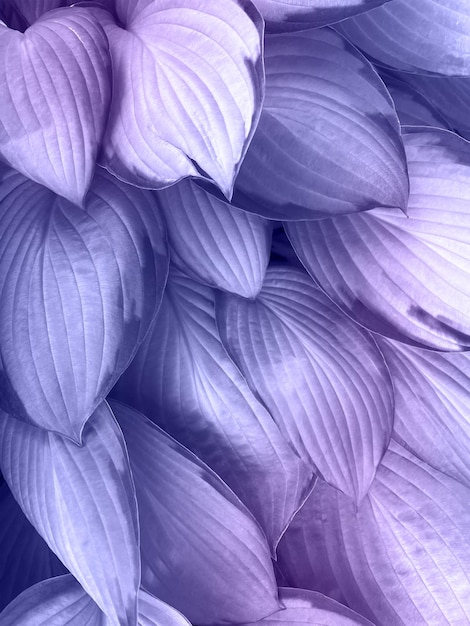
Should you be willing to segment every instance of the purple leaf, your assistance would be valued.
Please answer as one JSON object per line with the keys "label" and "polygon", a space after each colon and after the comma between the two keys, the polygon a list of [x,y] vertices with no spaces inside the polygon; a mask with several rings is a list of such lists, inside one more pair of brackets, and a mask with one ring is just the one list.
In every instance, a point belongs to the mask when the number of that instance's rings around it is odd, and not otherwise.
{"label": "purple leaf", "polygon": [[467,0],[394,0],[370,11],[349,19],[337,25],[337,29],[368,55],[380,63],[390,67],[411,72],[464,76],[470,74],[470,6]]}
{"label": "purple leaf", "polygon": [[430,624],[467,624],[470,619],[468,592],[470,585],[470,491],[459,483],[422,462],[393,441],[384,458],[368,496],[356,512],[353,503],[339,492],[323,483],[319,483],[280,544],[280,564],[292,585],[304,585],[325,592],[336,582],[350,607],[372,620],[379,626],[426,626]]}
{"label": "purple leaf", "polygon": [[141,531],[142,583],[144,588],[183,612],[192,621],[202,626],[256,621],[279,609],[276,584],[267,542],[260,528],[247,510],[223,481],[194,455],[170,437],[140,413],[120,403],[112,402],[111,406],[124,432],[136,485]]}
{"label": "purple leaf", "polygon": [[271,547],[274,548],[290,520],[310,491],[313,473],[297,456],[283,437],[269,414],[251,392],[246,382],[227,354],[219,338],[214,316],[213,291],[173,271],[170,278],[154,329],[144,342],[131,365],[119,382],[112,394],[141,410],[155,422],[206,462],[237,494],[263,527]]}
{"label": "purple leaf", "polygon": [[470,353],[439,353],[412,347],[380,338],[379,344],[388,365],[394,385],[395,405],[394,438],[430,465],[470,486]]}
{"label": "purple leaf", "polygon": [[288,32],[320,27],[337,22],[346,18],[369,10],[391,0],[297,0],[293,2],[286,0],[255,0],[255,4],[265,19],[268,32]]}
{"label": "purple leaf", "polygon": [[0,70],[0,82],[4,87],[0,93],[0,158],[23,174],[76,204],[82,205],[92,179],[99,144],[105,127],[110,96],[109,57],[106,35],[97,18],[104,12],[79,7],[71,8],[67,7],[46,14],[24,33],[9,29],[0,23],[0,55],[3,60]]}
{"label": "purple leaf", "polygon": [[238,177],[234,200],[237,206],[272,219],[292,220],[317,219],[327,216],[361,211],[379,206],[405,208],[408,196],[408,183],[405,157],[396,114],[389,94],[372,66],[353,46],[332,30],[323,29],[288,35],[274,35],[267,38],[265,59],[266,71],[266,97],[259,125]]}
{"label": "purple leaf", "polygon": [[211,177],[226,195],[231,196],[234,179],[256,126],[264,93],[264,75],[262,61],[262,42],[263,24],[259,14],[249,0],[177,0],[141,0],[133,3],[117,1],[117,12],[122,28],[110,22],[106,25],[113,61],[114,95],[100,162],[120,178],[136,185],[160,189],[188,176]]}
{"label": "purple leaf", "polygon": [[438,130],[413,132],[410,126],[405,136],[411,184],[411,193],[406,216],[398,211],[375,210],[334,220],[329,219],[314,223],[290,224],[286,226],[289,237],[297,254],[313,277],[336,303],[359,323],[383,335],[403,341],[448,351],[470,349],[470,144],[451,132]]}
{"label": "purple leaf", "polygon": [[2,4],[8,8],[11,13],[13,12],[22,17],[27,27],[31,25],[41,17],[45,13],[54,9],[56,9],[68,4],[77,3],[73,0],[2,0]]}
{"label": "purple leaf", "polygon": [[190,276],[206,284],[247,297],[255,297],[261,288],[269,258],[272,230],[271,222],[255,215],[244,212],[213,195],[188,179],[157,193],[160,205],[164,212],[167,224],[172,263]]}
{"label": "purple leaf", "polygon": [[414,74],[409,74],[401,73],[399,77],[404,79],[436,108],[444,119],[447,120],[448,127],[467,139],[470,139],[470,119],[468,113],[470,106],[470,78],[450,77],[437,77]]}
{"label": "purple leaf", "polygon": [[252,388],[256,390],[286,437],[304,460],[311,463],[325,479],[358,501],[366,494],[390,438],[393,419],[392,385],[383,358],[370,334],[354,324],[316,287],[305,273],[290,268],[268,269],[264,286],[257,300],[252,301],[221,294],[217,300],[217,319],[222,339]]}
{"label": "purple leaf", "polygon": [[[107,618],[74,578],[70,574],[52,579],[45,580],[28,589],[9,606],[0,616],[0,626],[66,626],[112,626],[113,622]],[[184,616],[174,609],[141,589],[139,593],[139,609],[138,622],[139,626],[191,626]]]}
{"label": "purple leaf", "polygon": [[66,435],[78,441],[85,422],[109,391],[131,360],[155,316],[166,280],[168,263],[164,230],[151,193],[125,185],[102,170],[97,171],[83,211],[4,166],[0,166],[0,292],[1,304],[0,327],[0,354],[3,371],[0,378],[1,407],[18,418]]}
{"label": "purple leaf", "polygon": [[0,552],[1,556],[0,563],[0,611],[19,594],[31,585],[50,577],[66,573],[66,569],[27,520],[6,484],[1,484],[0,489]]}
{"label": "purple leaf", "polygon": [[65,438],[19,421],[4,413],[0,413],[0,468],[11,490],[26,516],[54,552],[116,626],[136,626],[137,592],[140,580],[139,534],[134,486],[124,441],[121,433],[108,406],[103,402],[84,428],[82,448]]}
{"label": "purple leaf", "polygon": [[410,125],[427,126],[448,129],[447,122],[433,106],[430,102],[410,85],[406,82],[390,74],[384,72],[380,75],[384,81],[389,92],[392,97],[401,125]]}
{"label": "purple leaf", "polygon": [[261,626],[295,626],[304,624],[310,626],[373,626],[370,621],[359,615],[350,609],[327,597],[317,592],[300,589],[285,588],[279,589],[280,599],[285,608],[257,623]]}

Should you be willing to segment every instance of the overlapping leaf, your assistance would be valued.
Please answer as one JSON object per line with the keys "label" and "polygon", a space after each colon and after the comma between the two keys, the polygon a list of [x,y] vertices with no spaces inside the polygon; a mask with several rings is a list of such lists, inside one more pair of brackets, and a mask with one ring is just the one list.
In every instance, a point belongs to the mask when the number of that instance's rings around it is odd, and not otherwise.
{"label": "overlapping leaf", "polygon": [[[70,574],[52,579],[45,580],[28,589],[0,614],[0,626],[71,626],[113,626],[113,622],[107,619],[90,597]],[[190,626],[189,622],[176,610],[141,589],[139,593],[139,605],[138,626]]]}
{"label": "overlapping leaf", "polygon": [[217,319],[223,341],[250,384],[257,392],[283,432],[303,459],[312,464],[325,479],[358,501],[366,494],[390,438],[393,417],[392,386],[383,358],[370,334],[354,324],[316,287],[305,273],[290,268],[268,269],[264,286],[257,300],[251,301],[224,294],[217,299]]}
{"label": "overlapping leaf", "polygon": [[3,87],[0,93],[0,158],[25,175],[78,205],[82,205],[92,179],[98,149],[107,119],[110,95],[109,56],[106,35],[97,18],[103,12],[75,6],[50,12],[23,33],[0,24],[0,55],[3,60],[0,70],[0,81]]}
{"label": "overlapping leaf", "polygon": [[394,385],[395,401],[394,437],[427,463],[470,486],[470,361],[468,353],[447,354],[414,348],[397,342],[381,339],[379,344],[390,370]]}
{"label": "overlapping leaf", "polygon": [[395,0],[343,22],[336,27],[362,50],[376,61],[389,67],[412,72],[462,76],[470,75],[470,6],[466,0]]}
{"label": "overlapping leaf", "polygon": [[382,73],[382,77],[392,97],[401,125],[408,125],[427,126],[448,129],[447,122],[424,96],[423,96],[404,80],[401,80],[392,74]]}
{"label": "overlapping leaf", "polygon": [[143,187],[162,188],[184,177],[205,175],[213,179],[227,196],[231,196],[233,182],[257,122],[264,92],[264,75],[262,61],[262,19],[249,0],[200,0],[196,3],[192,0],[141,0],[137,3],[117,2],[116,9],[122,28],[110,20],[106,26],[113,62],[114,94],[100,162],[123,180]]}
{"label": "overlapping leaf", "polygon": [[337,584],[350,607],[369,618],[379,626],[426,626],[430,624],[466,624],[470,618],[468,591],[470,587],[470,511],[468,506],[470,491],[458,482],[433,469],[393,442],[384,458],[368,496],[358,510],[339,492],[323,483],[318,485],[304,508],[280,544],[281,565],[291,584],[301,584],[325,592]]}
{"label": "overlapping leaf", "polygon": [[311,470],[296,456],[263,406],[258,402],[240,373],[228,356],[220,341],[214,317],[213,291],[178,273],[172,272],[154,329],[144,342],[131,365],[119,382],[113,394],[139,409],[202,459],[230,486],[252,512],[263,528],[271,546],[275,545],[292,516],[308,494],[312,477]]}
{"label": "overlapping leaf", "polygon": [[193,623],[207,625],[256,621],[271,614],[279,608],[276,585],[267,542],[260,528],[248,511],[220,478],[184,447],[179,444],[141,414],[123,404],[112,402],[112,407],[124,433],[136,486],[141,527],[142,585],[152,593],[183,612]]}
{"label": "overlapping leaf", "polygon": [[33,584],[56,575],[64,574],[68,571],[50,550],[44,541],[28,521],[13,497],[7,485],[3,483],[0,487],[0,552],[1,556],[0,563],[0,611],[6,606],[18,595]]}
{"label": "overlapping leaf", "polygon": [[[18,25],[21,30],[27,29],[25,28],[31,25],[45,13],[54,9],[67,5],[73,4],[75,0],[2,0],[2,10],[5,6],[5,10],[9,11],[10,15],[16,14],[21,21],[22,26]],[[13,26],[7,22],[10,27],[17,27]]]}
{"label": "overlapping leaf", "polygon": [[470,78],[452,77],[438,77],[415,74],[401,73],[400,78],[405,79],[411,86],[422,94],[440,113],[448,123],[448,127],[461,135],[467,139],[470,139],[470,121],[467,113],[470,107]]}
{"label": "overlapping leaf", "polygon": [[450,351],[470,348],[470,144],[452,133],[440,130],[411,132],[411,127],[405,136],[411,184],[411,193],[406,216],[398,211],[377,210],[314,223],[290,224],[286,226],[289,237],[297,254],[313,277],[336,303],[361,324],[383,335],[403,341]]}
{"label": "overlapping leaf", "polygon": [[164,230],[150,193],[125,185],[102,170],[98,171],[86,201],[86,210],[81,210],[5,166],[0,167],[0,353],[2,369],[0,380],[0,406],[17,417],[79,440],[83,424],[104,397],[132,358],[155,316],[166,279],[168,262]]}
{"label": "overlapping leaf", "polygon": [[140,582],[139,534],[134,487],[123,437],[108,406],[103,402],[85,426],[81,447],[67,439],[22,422],[0,412],[0,466],[7,483],[26,516],[54,552],[116,626],[135,626],[137,614],[137,592]]}
{"label": "overlapping leaf", "polygon": [[370,621],[364,618],[353,611],[333,600],[317,592],[291,588],[281,588],[278,593],[284,608],[257,623],[266,626],[276,625],[281,626],[292,626],[305,624],[309,626],[373,626]]}
{"label": "overlapping leaf", "polygon": [[408,184],[404,152],[399,132],[399,124],[390,96],[375,71],[361,54],[334,31],[323,29],[288,35],[274,35],[267,38],[265,59],[266,71],[266,97],[259,125],[240,171],[234,198],[238,206],[273,219],[293,220],[310,219],[365,210],[380,206],[405,208],[408,195]]}
{"label": "overlapping leaf", "polygon": [[193,182],[187,180],[158,192],[159,203],[165,214],[173,264],[195,279],[212,286],[247,297],[254,297],[260,291],[269,259],[272,229],[271,222],[262,218],[242,211],[213,195]]}
{"label": "overlapping leaf", "polygon": [[286,0],[255,0],[256,5],[262,14],[267,23],[267,31],[272,32],[280,32],[304,30],[335,23],[346,18],[363,12],[385,3],[390,0],[297,0],[293,3]]}

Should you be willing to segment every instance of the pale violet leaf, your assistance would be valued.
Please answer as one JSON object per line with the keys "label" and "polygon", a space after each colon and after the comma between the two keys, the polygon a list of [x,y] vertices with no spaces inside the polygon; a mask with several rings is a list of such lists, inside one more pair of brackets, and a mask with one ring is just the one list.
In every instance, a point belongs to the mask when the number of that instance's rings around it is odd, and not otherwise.
{"label": "pale violet leaf", "polygon": [[282,432],[302,458],[318,471],[323,478],[359,502],[367,492],[390,439],[393,420],[393,402],[392,385],[384,360],[371,335],[349,319],[319,290],[306,273],[292,268],[270,268],[267,273],[263,289],[256,300],[250,301],[226,293],[217,296],[217,320],[223,342],[253,389],[270,411]]}
{"label": "pale violet leaf", "polygon": [[82,447],[68,439],[20,421],[4,413],[0,412],[0,468],[14,496],[28,519],[54,552],[116,626],[135,626],[137,615],[137,593],[140,581],[139,532],[134,485],[123,436],[108,406],[103,402],[84,427]]}
{"label": "pale violet leaf", "polygon": [[66,435],[78,441],[84,424],[131,360],[154,318],[160,302],[168,270],[168,259],[164,227],[151,194],[122,183],[101,169],[97,171],[83,210],[2,165],[0,171],[0,407],[18,418]]}

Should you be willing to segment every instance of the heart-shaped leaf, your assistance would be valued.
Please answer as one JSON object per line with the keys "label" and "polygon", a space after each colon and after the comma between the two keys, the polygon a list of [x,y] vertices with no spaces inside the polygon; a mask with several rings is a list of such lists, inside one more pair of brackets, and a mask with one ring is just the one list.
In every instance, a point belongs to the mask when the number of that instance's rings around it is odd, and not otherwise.
{"label": "heart-shaped leaf", "polygon": [[234,196],[234,203],[242,208],[272,219],[292,220],[315,219],[333,215],[362,211],[380,206],[405,208],[408,197],[408,183],[405,157],[397,117],[389,94],[380,78],[364,56],[343,38],[329,28],[267,37],[265,54],[266,94],[263,110],[258,127],[240,171]]}
{"label": "heart-shaped leaf", "polygon": [[371,620],[378,626],[427,626],[431,624],[467,624],[470,619],[468,596],[470,585],[470,490],[458,482],[426,465],[392,440],[369,493],[359,509],[338,491],[319,481],[311,496],[281,541],[279,552],[280,565],[291,585],[302,586],[327,593],[336,585],[350,607]]}
{"label": "heart-shaped leaf", "polygon": [[448,351],[470,349],[470,144],[453,133],[442,130],[414,130],[409,126],[404,137],[411,183],[411,192],[406,216],[398,211],[373,210],[365,213],[345,216],[340,219],[286,225],[287,233],[297,254],[314,279],[341,308],[361,324],[376,332],[394,339]]}
{"label": "heart-shaped leaf", "polygon": [[109,56],[107,38],[97,18],[103,12],[79,7],[69,7],[49,12],[23,33],[9,29],[0,22],[0,56],[3,61],[0,68],[0,82],[3,86],[0,92],[0,157],[23,174],[76,204],[81,205],[90,185],[95,167],[97,153],[107,119],[110,95]]}
{"label": "heart-shaped leaf", "polygon": [[220,293],[217,299],[217,320],[223,342],[253,389],[268,408],[283,433],[303,459],[311,464],[326,480],[358,501],[366,494],[390,438],[393,419],[392,384],[383,358],[370,334],[352,322],[317,288],[307,274],[292,268],[273,268],[268,270],[262,291],[255,302]]}
{"label": "heart-shaped leaf", "polygon": [[311,489],[312,472],[295,454],[264,407],[251,392],[245,380],[228,356],[220,340],[215,321],[213,291],[173,270],[170,276],[157,321],[132,362],[113,391],[114,396],[143,411],[151,419],[210,466],[236,493],[260,523],[273,550],[292,517]]}
{"label": "heart-shaped leaf", "polygon": [[5,166],[0,166],[0,354],[2,370],[0,378],[0,407],[19,418],[66,435],[78,441],[85,421],[106,395],[132,358],[155,316],[166,280],[168,260],[164,230],[151,193],[125,185],[102,170],[97,171],[83,211]]}
{"label": "heart-shaped leaf", "polygon": [[347,20],[337,25],[337,29],[367,54],[380,63],[390,67],[411,72],[463,76],[470,75],[470,6],[467,0],[394,0],[367,12]]}
{"label": "heart-shaped leaf", "polygon": [[391,0],[298,0],[291,2],[284,0],[255,0],[256,5],[266,21],[266,27],[269,32],[285,32],[310,29],[332,24],[346,18],[369,10]]}
{"label": "heart-shaped leaf", "polygon": [[0,467],[11,490],[26,516],[54,552],[116,626],[135,626],[137,618],[137,593],[140,582],[139,533],[134,485],[122,434],[108,406],[103,402],[88,422],[83,433],[83,445],[79,446],[64,437],[22,422],[0,412]]}
{"label": "heart-shaped leaf", "polygon": [[271,222],[261,217],[244,212],[213,195],[188,179],[157,193],[160,205],[165,215],[173,264],[195,279],[212,286],[247,297],[255,297],[261,288],[269,258],[272,230]]}
{"label": "heart-shaped leaf", "polygon": [[1,556],[0,563],[0,611],[6,606],[18,595],[33,584],[51,577],[63,574],[68,572],[27,519],[11,493],[7,485],[3,483],[0,487],[0,552]]}
{"label": "heart-shaped leaf", "polygon": [[174,440],[141,414],[123,404],[112,402],[111,406],[124,432],[136,485],[141,531],[142,585],[156,596],[180,610],[193,622],[202,626],[256,621],[271,614],[279,608],[276,585],[267,542],[260,528],[248,511],[220,478],[194,455]]}
{"label": "heart-shaped leaf", "polygon": [[133,3],[118,1],[115,6],[121,27],[109,20],[106,26],[113,63],[114,95],[100,160],[103,165],[123,180],[143,187],[162,188],[187,176],[211,177],[227,196],[231,196],[234,179],[259,117],[264,88],[264,76],[262,60],[262,19],[249,0],[177,0],[141,0]]}

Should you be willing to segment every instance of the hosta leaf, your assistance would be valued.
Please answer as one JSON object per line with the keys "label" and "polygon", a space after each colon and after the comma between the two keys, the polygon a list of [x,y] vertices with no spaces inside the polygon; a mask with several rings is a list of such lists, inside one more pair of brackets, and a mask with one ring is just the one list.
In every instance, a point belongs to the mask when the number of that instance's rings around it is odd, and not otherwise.
{"label": "hosta leaf", "polygon": [[114,391],[114,395],[141,410],[155,422],[201,458],[232,488],[254,515],[265,531],[270,545],[274,547],[292,516],[308,494],[313,473],[294,453],[265,409],[251,392],[246,382],[223,348],[217,330],[214,315],[213,291],[176,272],[172,272],[156,323]]}
{"label": "hosta leaf", "polygon": [[[19,28],[22,30],[31,25],[45,13],[52,10],[66,5],[75,4],[74,0],[2,0],[2,5],[1,10],[5,10],[9,11],[10,15],[16,14],[21,20],[24,26]],[[7,22],[10,27],[17,27],[13,26]]]}
{"label": "hosta leaf", "polygon": [[0,166],[0,352],[2,371],[0,378],[0,406],[17,417],[78,440],[84,423],[105,396],[132,358],[155,316],[166,279],[168,262],[163,226],[150,193],[125,185],[102,170],[97,171],[83,211],[4,166]]}
{"label": "hosta leaf", "polygon": [[273,219],[293,220],[310,219],[365,210],[380,206],[402,208],[406,206],[408,187],[405,158],[396,114],[390,96],[372,66],[353,46],[332,30],[322,29],[287,35],[274,35],[267,38],[265,58],[266,72],[266,98],[258,127],[238,177],[234,200],[237,206]]}
{"label": "hosta leaf", "polygon": [[184,177],[205,175],[213,179],[227,196],[231,195],[233,182],[257,122],[264,92],[264,76],[262,62],[262,19],[249,0],[177,0],[141,0],[133,3],[117,2],[117,13],[123,28],[110,22],[106,25],[113,61],[114,95],[100,162],[123,180],[145,187],[162,188]]}
{"label": "hosta leaf", "polygon": [[139,534],[134,487],[123,437],[108,406],[103,402],[84,428],[82,447],[65,438],[19,421],[2,412],[0,416],[0,464],[2,472],[13,494],[27,517],[55,553],[116,626],[136,626],[137,592],[140,583]]}
{"label": "hosta leaf", "polygon": [[470,74],[470,6],[466,0],[395,0],[338,24],[338,29],[367,54],[379,62],[393,68],[420,73],[427,72],[436,74],[466,76]]}
{"label": "hosta leaf", "polygon": [[195,279],[212,286],[247,297],[255,297],[261,288],[269,258],[272,229],[271,222],[255,215],[244,212],[213,195],[193,182],[187,180],[158,192],[159,203],[165,214],[173,264]]}
{"label": "hosta leaf", "polygon": [[293,2],[286,0],[255,0],[256,5],[262,14],[267,23],[266,25],[269,32],[280,32],[304,30],[335,23],[346,18],[369,10],[390,0],[297,0]]}
{"label": "hosta leaf", "polygon": [[[112,626],[112,621],[108,620],[91,598],[71,575],[65,575],[53,579],[45,580],[28,589],[0,614],[0,626],[71,626]],[[189,622],[176,610],[141,589],[139,593],[139,605],[138,626],[190,626]]]}
{"label": "hosta leaf", "polygon": [[66,573],[66,569],[27,520],[11,493],[8,487],[5,483],[0,486],[0,552],[1,556],[0,563],[0,611],[19,594],[31,585],[48,578]]}
{"label": "hosta leaf", "polygon": [[452,77],[438,77],[414,74],[401,73],[400,78],[405,79],[412,87],[418,91],[438,110],[441,115],[448,122],[448,127],[461,135],[467,139],[470,139],[470,120],[467,113],[470,107],[470,78]]}
{"label": "hosta leaf", "polygon": [[257,621],[278,609],[277,590],[268,546],[260,528],[247,510],[223,481],[194,455],[174,440],[141,414],[123,404],[112,402],[112,408],[124,432],[136,485],[141,531],[142,585],[152,593],[183,612],[194,623],[204,625]]}
{"label": "hosta leaf", "polygon": [[334,221],[330,219],[314,223],[290,224],[286,226],[289,237],[297,254],[313,277],[336,303],[361,324],[379,333],[395,339],[449,351],[467,349],[470,345],[470,144],[452,133],[439,130],[411,132],[410,127],[405,136],[411,184],[411,193],[406,216],[398,211],[373,210],[366,213],[346,216]]}
{"label": "hosta leaf", "polygon": [[393,441],[384,458],[368,496],[357,512],[352,503],[339,492],[320,482],[280,544],[280,563],[291,584],[302,584],[326,593],[335,580],[350,607],[373,621],[379,626],[426,626],[430,624],[466,624],[470,619],[468,596],[470,585],[470,490],[422,462]]}
{"label": "hosta leaf", "polygon": [[401,343],[381,339],[379,344],[390,370],[394,384],[395,402],[394,437],[428,464],[470,486],[470,355],[466,353],[439,353],[412,347]]}
{"label": "hosta leaf", "polygon": [[222,294],[217,298],[217,319],[222,339],[252,388],[256,390],[286,437],[304,460],[311,463],[325,479],[358,501],[366,494],[390,437],[393,418],[392,386],[383,358],[370,334],[353,323],[315,286],[308,275],[294,268],[268,269],[263,289],[256,301],[250,301]]}
{"label": "hosta leaf", "polygon": [[285,608],[284,608],[257,623],[261,626],[294,626],[304,624],[310,626],[373,626],[370,621],[364,618],[353,611],[328,597],[316,592],[301,589],[281,588],[279,592],[280,599]]}
{"label": "hosta leaf", "polygon": [[3,60],[0,70],[0,82],[3,86],[0,95],[0,158],[31,179],[45,186],[74,203],[81,205],[92,180],[98,148],[107,118],[110,95],[109,56],[106,35],[97,18],[102,12],[80,7],[60,9],[47,13],[24,33],[10,29],[0,23],[0,56]]}
{"label": "hosta leaf", "polygon": [[382,77],[393,100],[401,125],[408,125],[427,126],[448,129],[447,123],[444,119],[426,99],[408,83],[390,74],[382,73]]}

